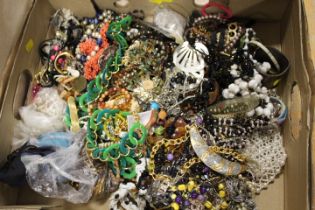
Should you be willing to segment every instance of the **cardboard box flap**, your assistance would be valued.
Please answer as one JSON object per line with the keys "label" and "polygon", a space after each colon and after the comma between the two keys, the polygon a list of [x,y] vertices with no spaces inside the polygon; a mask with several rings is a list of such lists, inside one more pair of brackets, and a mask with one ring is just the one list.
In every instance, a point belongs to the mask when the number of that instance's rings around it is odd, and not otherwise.
{"label": "cardboard box flap", "polygon": [[11,0],[2,0],[0,10],[0,26],[2,33],[0,33],[1,50],[0,51],[0,69],[3,69],[7,59],[9,56],[10,52],[17,42],[26,20],[28,14],[33,5],[34,0],[30,0],[20,1],[18,5],[14,4]]}
{"label": "cardboard box flap", "polygon": [[17,50],[19,42],[25,23],[34,3],[34,0],[29,0],[19,1],[18,5],[10,0],[2,0],[0,10],[0,26],[1,30],[0,37],[1,48],[0,53],[0,76],[1,80],[0,87],[0,105],[2,100],[5,89],[7,85],[7,79],[10,73]]}

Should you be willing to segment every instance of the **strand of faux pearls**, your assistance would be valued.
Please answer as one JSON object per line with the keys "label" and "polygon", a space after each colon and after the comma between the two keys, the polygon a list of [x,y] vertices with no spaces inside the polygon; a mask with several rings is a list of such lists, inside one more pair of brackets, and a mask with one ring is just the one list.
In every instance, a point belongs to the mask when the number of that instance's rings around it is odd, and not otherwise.
{"label": "strand of faux pearls", "polygon": [[[234,83],[230,84],[227,89],[223,89],[222,94],[225,99],[230,99],[234,98],[238,95],[244,96],[249,95],[255,95],[257,96],[265,102],[265,106],[259,106],[254,110],[251,111],[247,113],[247,116],[251,117],[255,115],[268,117],[268,118],[272,117],[272,114],[274,109],[273,105],[270,101],[270,99],[268,95],[268,90],[267,88],[262,86],[263,75],[259,74],[255,69],[254,71],[254,75],[248,82],[241,79],[242,78],[235,79]],[[239,75],[238,66],[235,64],[231,66],[231,70],[230,72],[233,77],[238,77]],[[268,64],[271,65],[269,63],[265,62],[264,68],[267,68]]]}
{"label": "strand of faux pearls", "polygon": [[251,28],[247,28],[245,32],[244,47],[243,46],[244,54],[246,57],[248,54],[248,48],[249,50],[248,46],[251,39],[249,36],[250,36],[250,33],[252,33],[252,37],[255,37],[256,36],[256,32]]}
{"label": "strand of faux pearls", "polygon": [[86,29],[82,38],[81,41],[82,42],[87,39],[92,38],[96,40],[97,45],[89,55],[83,55],[80,51],[79,45],[78,44],[75,50],[76,58],[81,61],[84,62],[91,59],[91,57],[95,56],[98,51],[100,48],[103,42],[102,37],[100,33],[101,28],[107,23],[113,20],[114,19],[113,15],[113,11],[109,10],[105,10],[103,13],[98,16],[98,18],[88,19],[83,20],[83,24],[86,28]]}

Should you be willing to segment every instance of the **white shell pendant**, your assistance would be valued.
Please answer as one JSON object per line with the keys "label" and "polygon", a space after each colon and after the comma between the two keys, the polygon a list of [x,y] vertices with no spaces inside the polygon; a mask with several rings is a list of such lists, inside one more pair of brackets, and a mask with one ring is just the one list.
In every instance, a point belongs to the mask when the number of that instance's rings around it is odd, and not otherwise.
{"label": "white shell pendant", "polygon": [[193,76],[198,79],[203,79],[204,75],[204,71],[205,63],[202,53],[208,54],[209,53],[206,47],[201,43],[196,43],[195,45],[197,49],[196,49],[191,46],[190,46],[188,41],[186,41],[176,49],[173,55],[173,62],[177,68],[183,71],[187,75]]}

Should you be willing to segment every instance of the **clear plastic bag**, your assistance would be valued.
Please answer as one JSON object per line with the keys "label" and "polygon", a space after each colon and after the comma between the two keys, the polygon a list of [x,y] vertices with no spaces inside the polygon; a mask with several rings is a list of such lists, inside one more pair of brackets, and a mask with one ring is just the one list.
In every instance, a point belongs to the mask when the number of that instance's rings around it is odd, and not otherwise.
{"label": "clear plastic bag", "polygon": [[154,24],[159,28],[168,33],[179,41],[183,41],[183,35],[186,24],[186,21],[184,17],[178,13],[170,9],[164,8],[157,8],[155,11],[154,20]]}
{"label": "clear plastic bag", "polygon": [[26,179],[31,188],[40,194],[45,197],[60,198],[76,204],[88,202],[93,193],[94,186],[98,178],[98,175],[85,156],[81,154],[81,150],[84,140],[85,133],[79,132],[74,138],[73,144],[67,148],[61,148],[55,152],[44,157],[34,156],[22,156],[22,160],[25,165],[26,171]]}
{"label": "clear plastic bag", "polygon": [[58,131],[62,131],[66,128],[63,120],[66,107],[66,103],[59,95],[55,88],[44,88],[39,91],[37,95],[32,102],[32,103],[27,106],[20,108],[19,112],[21,120],[17,122],[14,133],[14,137],[12,145],[12,151],[15,150],[23,145],[33,137],[37,138],[39,135],[50,132]]}

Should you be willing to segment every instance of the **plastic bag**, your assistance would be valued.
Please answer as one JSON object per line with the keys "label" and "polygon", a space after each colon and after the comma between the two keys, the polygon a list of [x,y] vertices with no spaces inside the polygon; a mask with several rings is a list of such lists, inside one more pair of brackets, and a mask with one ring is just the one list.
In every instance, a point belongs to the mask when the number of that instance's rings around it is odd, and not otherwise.
{"label": "plastic bag", "polygon": [[14,139],[12,145],[12,151],[20,147],[28,141],[33,137],[37,138],[40,134],[57,131],[63,131],[65,127],[63,120],[67,104],[63,99],[61,99],[56,89],[54,88],[42,88],[38,93],[32,102],[32,103],[27,106],[20,108],[19,112],[21,117],[21,119],[16,125],[14,133]]}
{"label": "plastic bag", "polygon": [[183,40],[183,35],[186,23],[186,21],[184,17],[178,13],[172,10],[165,8],[157,8],[155,12],[154,21],[154,23],[157,27],[170,34],[178,40]]}
{"label": "plastic bag", "polygon": [[22,160],[25,164],[27,181],[31,188],[40,194],[45,197],[60,198],[76,204],[88,202],[92,195],[95,184],[98,178],[96,171],[88,163],[84,155],[80,154],[83,143],[85,134],[81,132],[74,136],[73,144],[67,148],[61,148],[55,152],[48,155],[48,156],[40,158],[37,156],[32,157],[30,156],[24,157],[23,155]]}
{"label": "plastic bag", "polygon": [[29,142],[29,144],[34,145],[40,147],[52,147],[56,148],[57,147],[66,148],[70,146],[72,142],[74,134],[70,132],[51,132],[44,134],[40,135],[36,140],[36,138],[32,138]]}

